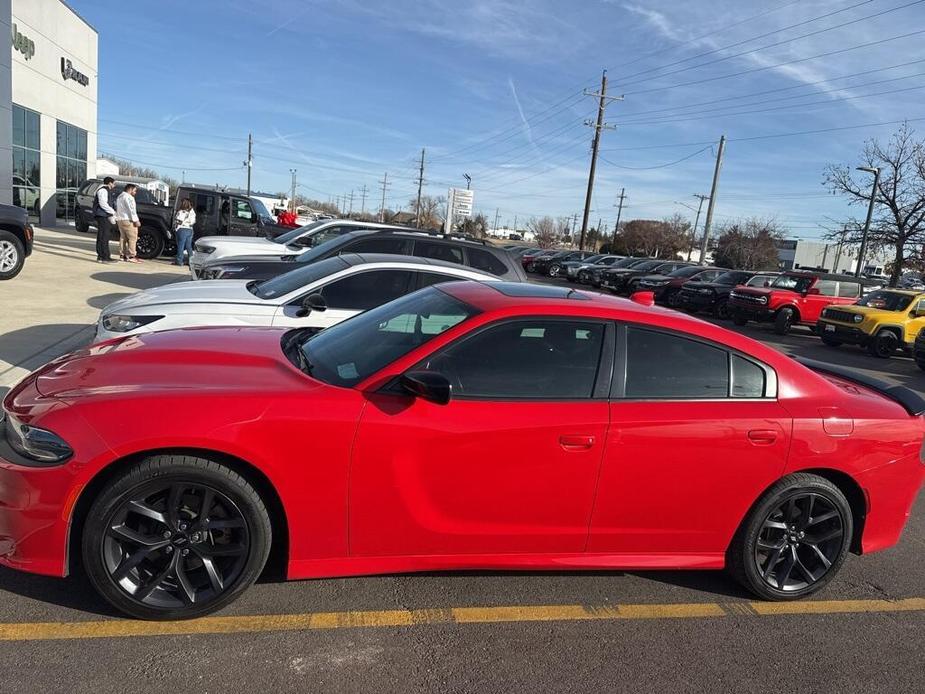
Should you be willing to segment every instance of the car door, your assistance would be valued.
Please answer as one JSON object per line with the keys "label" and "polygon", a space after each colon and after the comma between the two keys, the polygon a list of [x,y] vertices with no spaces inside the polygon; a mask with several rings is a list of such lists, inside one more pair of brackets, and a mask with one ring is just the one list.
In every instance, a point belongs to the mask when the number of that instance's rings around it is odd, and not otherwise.
{"label": "car door", "polygon": [[904,340],[910,348],[925,325],[925,298],[919,297],[912,301],[908,310],[908,318],[905,322],[905,331]]}
{"label": "car door", "polygon": [[228,234],[232,236],[257,236],[257,216],[250,203],[246,199],[230,198],[230,216],[228,230]]}
{"label": "car door", "polygon": [[629,325],[618,328],[616,366],[611,411],[611,430],[605,454],[589,541],[589,552],[670,555],[679,559],[666,562],[666,566],[721,566],[724,549],[750,506],[784,471],[792,432],[792,418],[776,400],[776,376],[769,367],[714,343],[641,325]]}
{"label": "car door", "polygon": [[[278,309],[273,325],[291,327],[316,327],[322,329],[335,325],[359,313],[383,304],[408,293],[415,288],[416,273],[408,270],[381,268],[353,273],[307,291]],[[308,295],[318,293],[324,298],[327,308],[323,311],[313,311],[306,315],[299,315],[304,312],[302,302]]]}
{"label": "car door", "polygon": [[800,318],[801,322],[815,324],[824,308],[833,303],[845,304],[853,302],[838,298],[838,281],[821,279],[813,285],[808,294],[801,299],[801,305]]}
{"label": "car door", "polygon": [[[609,380],[608,354],[612,355],[612,325],[594,320],[543,317],[507,319],[480,329],[438,351],[416,367],[445,374],[453,385],[453,397],[445,406],[391,392],[372,393],[360,421],[353,452],[349,507],[350,549],[352,555],[486,555],[520,553],[576,553],[584,550],[609,417],[606,391]],[[399,330],[441,331],[444,318],[433,316],[395,326]]]}

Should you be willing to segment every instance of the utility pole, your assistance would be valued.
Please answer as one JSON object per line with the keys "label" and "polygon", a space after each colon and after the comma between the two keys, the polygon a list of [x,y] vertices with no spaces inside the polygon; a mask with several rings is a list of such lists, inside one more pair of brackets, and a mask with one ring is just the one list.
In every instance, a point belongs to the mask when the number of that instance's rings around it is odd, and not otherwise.
{"label": "utility pole", "polygon": [[416,222],[416,227],[421,229],[421,206],[422,188],[424,180],[425,149],[423,147],[422,149],[419,170],[418,187],[415,210]]}
{"label": "utility pole", "polygon": [[361,215],[365,213],[365,204],[367,196],[368,190],[366,185],[364,184],[361,190]]}
{"label": "utility pole", "polygon": [[720,173],[722,165],[726,140],[725,135],[722,135],[718,146],[717,157],[705,223],[702,242],[700,264],[705,265],[709,241]]}
{"label": "utility pole", "polygon": [[569,228],[569,232],[573,243],[574,241],[574,237],[577,230],[578,213],[574,213],[572,218],[572,222]]}
{"label": "utility pole", "polygon": [[599,217],[598,223],[596,229],[596,237],[598,240],[601,238],[602,218]]}
{"label": "utility pole", "polygon": [[496,207],[496,213],[493,228],[493,230],[497,230],[498,228],[499,215],[500,209]]}
{"label": "utility pole", "polygon": [[296,180],[296,176],[297,170],[293,168],[294,169],[290,169],[291,177],[291,187],[290,210],[295,213],[295,205],[296,187],[297,185]]}
{"label": "utility pole", "polygon": [[702,207],[704,201],[710,199],[707,195],[697,194],[693,196],[699,199],[699,203],[691,236],[691,240],[687,257],[687,261],[690,261],[693,249],[696,242],[696,233],[701,213]]}
{"label": "utility pole", "polygon": [[384,178],[379,182],[382,187],[382,193],[380,209],[379,214],[379,223],[385,222],[384,221],[386,194],[389,185],[388,180],[388,173],[384,172]]}
{"label": "utility pole", "polygon": [[349,201],[348,218],[352,213],[352,208],[354,196],[354,192],[355,191],[351,190],[349,196]]}
{"label": "utility pole", "polygon": [[855,277],[860,277],[863,267],[867,246],[869,232],[878,188],[881,169],[878,167],[857,167],[858,170],[874,174],[874,178],[865,225],[863,229],[856,270],[855,271]]}
{"label": "utility pole", "polygon": [[841,233],[837,247],[834,264],[834,272],[838,274],[839,270],[838,270],[843,249],[848,232],[848,225],[845,224]]}
{"label": "utility pole", "polygon": [[596,124],[586,120],[585,125],[594,126],[594,136],[592,144],[592,153],[585,204],[580,236],[579,249],[583,250],[592,200],[595,173],[601,134],[604,129],[615,129],[615,126],[607,125],[604,121],[605,110],[609,101],[622,100],[624,97],[607,97],[606,93],[607,83],[607,70],[603,70],[600,93],[590,93],[586,90],[584,95],[598,97],[599,103]]}
{"label": "utility pole", "polygon": [[623,187],[618,198],[619,202],[617,206],[618,207],[618,211],[611,244],[610,252],[613,253],[613,247],[615,243],[616,235],[618,233],[625,199],[625,187]]}
{"label": "utility pole", "polygon": [[181,175],[181,183],[184,183],[185,185],[185,170],[182,170]]}
{"label": "utility pole", "polygon": [[253,142],[251,133],[248,134],[248,148],[247,159],[244,163],[247,169],[247,197],[250,197],[251,191],[251,176],[253,159],[252,154],[252,148]]}

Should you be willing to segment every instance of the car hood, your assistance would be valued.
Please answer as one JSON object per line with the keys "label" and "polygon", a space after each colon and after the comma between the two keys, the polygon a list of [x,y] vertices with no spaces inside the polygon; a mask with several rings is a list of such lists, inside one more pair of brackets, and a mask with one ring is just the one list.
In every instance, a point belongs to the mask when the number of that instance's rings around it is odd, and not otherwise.
{"label": "car hood", "polygon": [[44,396],[67,400],[90,398],[137,397],[166,392],[186,391],[192,394],[251,391],[265,393],[282,388],[324,387],[296,369],[283,354],[280,344],[284,330],[269,328],[194,328],[137,335],[103,342],[54,360],[38,372],[35,387]]}
{"label": "car hood", "polygon": [[763,296],[768,297],[775,291],[779,292],[783,291],[791,293],[797,293],[790,290],[779,288],[773,288],[775,289],[767,288],[743,287],[736,287],[734,291],[738,294],[760,297]]}
{"label": "car hood", "polygon": [[286,255],[280,255],[280,250],[286,247],[275,244],[276,250],[274,253],[262,255],[253,253],[250,251],[245,255],[226,256],[205,262],[204,268],[214,267],[220,265],[229,265],[229,266],[242,264],[249,265],[256,263],[281,262],[294,262],[298,256],[296,254]]}
{"label": "car hood", "polygon": [[652,274],[641,277],[641,282],[645,282],[649,281],[654,282],[671,282],[674,278],[670,278],[665,275]]}
{"label": "car hood", "polygon": [[106,306],[102,311],[103,315],[130,313],[134,309],[147,306],[198,303],[253,303],[260,300],[247,289],[250,280],[221,280],[219,281],[203,281],[181,282],[141,291]]}
{"label": "car hood", "polygon": [[695,290],[703,288],[716,289],[732,289],[734,285],[722,284],[714,282],[695,281],[691,280],[683,284],[685,289],[691,289]]}
{"label": "car hood", "polygon": [[277,253],[281,249],[286,247],[282,244],[276,243],[264,237],[243,237],[215,236],[208,236],[197,239],[195,243],[221,248],[224,253],[235,248],[241,248],[248,253],[259,252],[258,248],[266,248]]}

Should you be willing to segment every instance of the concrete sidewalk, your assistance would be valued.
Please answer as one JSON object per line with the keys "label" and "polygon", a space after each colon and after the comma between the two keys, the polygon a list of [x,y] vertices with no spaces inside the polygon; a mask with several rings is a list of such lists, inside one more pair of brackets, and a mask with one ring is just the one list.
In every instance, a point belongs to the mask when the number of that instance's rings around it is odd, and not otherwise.
{"label": "concrete sidewalk", "polygon": [[[174,266],[165,258],[134,264],[124,263],[100,264],[95,261],[95,234],[83,234],[67,228],[51,229],[36,228],[35,248],[20,275],[10,281],[0,282],[0,395],[32,370],[61,354],[86,344],[91,339],[100,310],[110,303],[139,290],[189,278],[187,269]],[[110,245],[114,258],[118,256],[117,244]]]}

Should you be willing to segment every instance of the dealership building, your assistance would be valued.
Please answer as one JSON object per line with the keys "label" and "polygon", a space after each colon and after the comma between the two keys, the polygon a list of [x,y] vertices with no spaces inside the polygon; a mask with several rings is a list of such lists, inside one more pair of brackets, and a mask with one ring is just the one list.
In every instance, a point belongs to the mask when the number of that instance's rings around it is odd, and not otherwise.
{"label": "dealership building", "polygon": [[46,226],[71,221],[75,191],[84,179],[95,176],[97,140],[97,82],[98,36],[96,30],[62,0],[0,0],[0,20],[7,44],[0,49],[0,140],[0,202],[26,207],[34,220]]}

